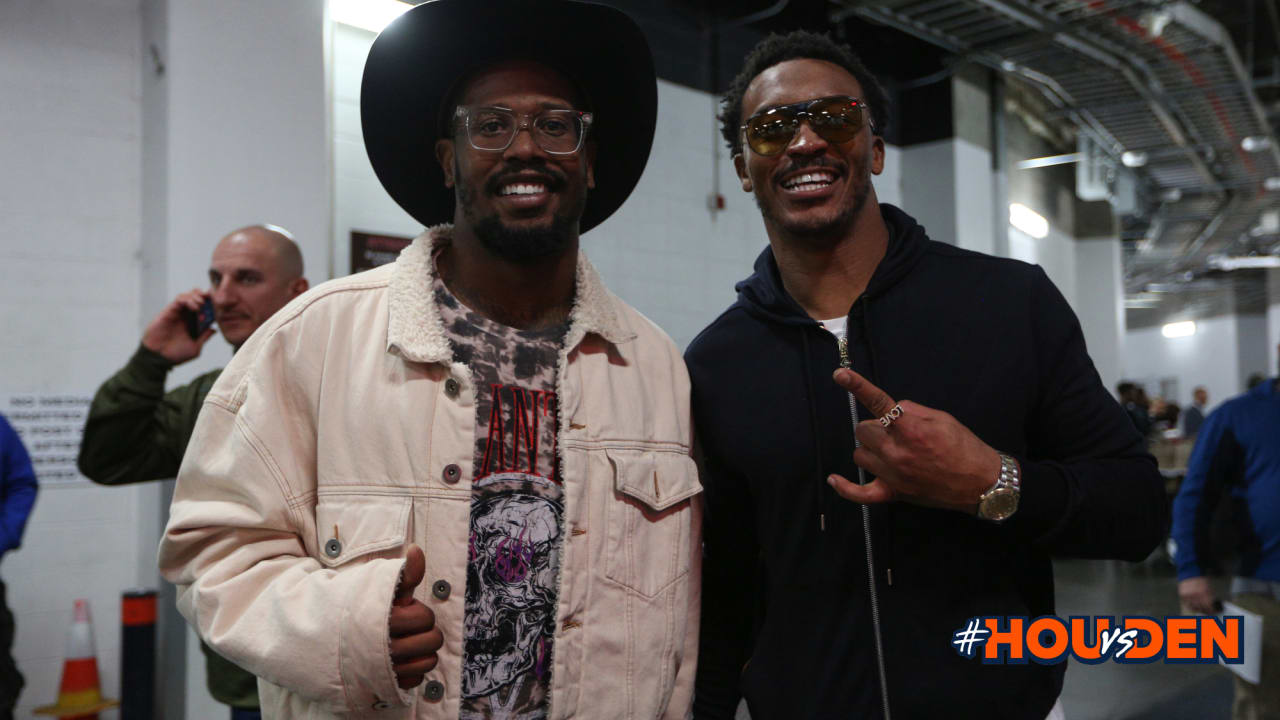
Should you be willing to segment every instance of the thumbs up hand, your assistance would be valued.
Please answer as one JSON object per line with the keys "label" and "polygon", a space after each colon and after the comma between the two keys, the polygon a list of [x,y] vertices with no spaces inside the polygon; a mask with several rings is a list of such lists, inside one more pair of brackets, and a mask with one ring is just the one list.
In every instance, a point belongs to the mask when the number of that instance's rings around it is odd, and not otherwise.
{"label": "thumbs up hand", "polygon": [[408,689],[421,684],[425,675],[437,665],[437,651],[442,647],[443,639],[441,631],[435,627],[434,613],[421,602],[414,599],[414,592],[425,576],[425,556],[421,548],[416,545],[409,545],[401,575],[396,586],[389,618],[389,652],[399,688]]}

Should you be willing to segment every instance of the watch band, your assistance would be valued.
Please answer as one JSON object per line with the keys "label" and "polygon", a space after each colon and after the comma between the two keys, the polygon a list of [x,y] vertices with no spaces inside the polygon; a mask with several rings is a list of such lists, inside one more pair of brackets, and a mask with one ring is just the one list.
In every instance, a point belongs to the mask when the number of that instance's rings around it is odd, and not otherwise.
{"label": "watch band", "polygon": [[1009,485],[1016,490],[1020,490],[1020,467],[1017,461],[1012,457],[1004,453],[1000,453],[1001,465],[1000,476],[997,482],[997,486],[1002,483]]}
{"label": "watch band", "polygon": [[1020,467],[1016,460],[1008,455],[1000,453],[1001,469],[995,484],[980,497],[977,514],[980,518],[995,522],[1003,522],[1016,512],[1020,496]]}

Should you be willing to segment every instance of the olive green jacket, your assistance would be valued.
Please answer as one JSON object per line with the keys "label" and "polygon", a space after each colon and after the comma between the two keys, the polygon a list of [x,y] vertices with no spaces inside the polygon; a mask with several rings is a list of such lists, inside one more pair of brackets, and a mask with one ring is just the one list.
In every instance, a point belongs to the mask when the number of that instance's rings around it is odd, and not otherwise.
{"label": "olive green jacket", "polygon": [[[172,478],[176,476],[205,397],[222,370],[216,370],[203,374],[187,384],[165,393],[165,381],[174,364],[158,354],[140,346],[129,362],[101,386],[94,397],[84,431],[78,461],[79,471],[95,482],[106,485],[117,485]],[[207,681],[210,694],[220,702],[236,708],[258,708],[257,678],[213,652],[202,643],[206,658]]]}

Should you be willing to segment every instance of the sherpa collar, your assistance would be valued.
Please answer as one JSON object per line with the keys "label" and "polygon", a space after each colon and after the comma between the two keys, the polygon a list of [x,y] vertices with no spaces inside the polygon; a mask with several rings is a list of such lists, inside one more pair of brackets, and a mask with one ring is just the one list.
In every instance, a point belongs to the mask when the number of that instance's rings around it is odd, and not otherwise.
{"label": "sherpa collar", "polygon": [[[429,228],[399,254],[390,282],[389,319],[387,351],[397,350],[406,359],[417,362],[451,362],[452,352],[432,291],[435,269],[431,259],[432,249],[439,241],[449,238],[453,225],[443,224]],[[579,251],[576,272],[576,290],[565,344],[572,350],[588,333],[593,333],[616,345],[632,340],[637,336],[620,325],[620,300],[610,294],[585,255]]]}

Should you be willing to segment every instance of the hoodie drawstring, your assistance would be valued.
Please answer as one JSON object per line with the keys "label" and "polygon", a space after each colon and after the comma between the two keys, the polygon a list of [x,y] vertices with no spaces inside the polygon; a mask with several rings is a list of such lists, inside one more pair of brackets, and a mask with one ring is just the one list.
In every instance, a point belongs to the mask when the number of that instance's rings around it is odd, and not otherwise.
{"label": "hoodie drawstring", "polygon": [[[820,471],[823,456],[818,422],[815,404],[815,391],[810,371],[811,350],[808,334],[809,328],[805,326],[798,327],[801,336],[803,351],[803,362],[801,368],[806,384],[808,409],[810,418],[814,450],[814,457],[819,466]],[[828,485],[824,477],[820,478],[818,519],[820,532],[825,532],[825,518],[829,500],[828,495]]]}

